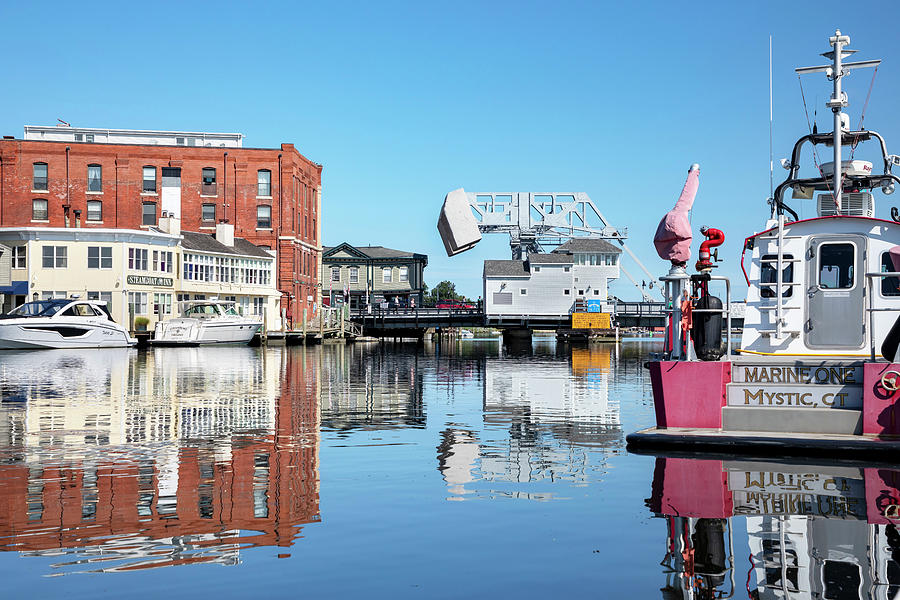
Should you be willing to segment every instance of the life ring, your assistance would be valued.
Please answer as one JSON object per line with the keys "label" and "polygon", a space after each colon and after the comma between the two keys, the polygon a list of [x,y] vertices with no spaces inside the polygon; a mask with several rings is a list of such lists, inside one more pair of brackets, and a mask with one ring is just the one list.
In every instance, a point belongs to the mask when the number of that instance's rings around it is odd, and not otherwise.
{"label": "life ring", "polygon": [[[900,372],[893,370],[889,370],[883,374],[881,378],[881,385],[886,391],[893,392],[900,389]],[[888,377],[893,374],[893,377]]]}

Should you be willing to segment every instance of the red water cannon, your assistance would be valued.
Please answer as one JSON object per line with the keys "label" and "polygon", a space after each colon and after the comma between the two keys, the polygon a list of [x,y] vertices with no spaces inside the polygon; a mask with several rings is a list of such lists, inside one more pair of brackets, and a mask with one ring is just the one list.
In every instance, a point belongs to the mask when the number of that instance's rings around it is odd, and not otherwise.
{"label": "red water cannon", "polygon": [[696,268],[698,272],[708,272],[715,267],[714,262],[718,262],[717,250],[711,253],[710,248],[718,246],[724,243],[725,237],[723,231],[716,229],[703,226],[700,231],[707,239],[701,243],[698,260],[696,264]]}

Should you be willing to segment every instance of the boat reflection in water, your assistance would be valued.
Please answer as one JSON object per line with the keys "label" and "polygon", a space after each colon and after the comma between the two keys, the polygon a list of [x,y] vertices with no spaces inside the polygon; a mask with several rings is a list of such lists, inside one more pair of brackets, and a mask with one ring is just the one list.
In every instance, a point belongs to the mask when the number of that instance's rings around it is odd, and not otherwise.
{"label": "boat reflection in water", "polygon": [[[895,599],[900,592],[900,470],[874,466],[839,465],[827,466],[802,464],[675,458],[657,458],[651,498],[646,501],[651,511],[668,522],[664,561],[666,579],[661,596],[666,599],[730,597],[738,587],[737,596],[764,599],[786,598],[799,599]],[[749,548],[733,547],[745,534]]]}
{"label": "boat reflection in water", "polygon": [[486,357],[480,369],[484,377],[483,415],[484,429],[451,422],[442,432],[438,452],[439,468],[451,493],[450,500],[461,500],[468,494],[548,500],[555,496],[541,482],[565,481],[583,483],[589,480],[593,472],[605,470],[604,450],[620,451],[624,444],[617,402],[609,398],[609,384],[617,350],[614,346],[592,346],[588,348],[571,348],[560,344],[558,352],[568,354],[570,361],[541,360],[542,353],[558,351],[537,345],[529,359]]}
{"label": "boat reflection in water", "polygon": [[238,564],[242,547],[291,545],[304,524],[319,521],[318,464],[318,363],[302,354],[234,347],[224,348],[164,348],[145,353],[101,350],[3,354],[0,367],[0,550],[40,556],[59,556],[54,573],[129,570],[207,562]]}

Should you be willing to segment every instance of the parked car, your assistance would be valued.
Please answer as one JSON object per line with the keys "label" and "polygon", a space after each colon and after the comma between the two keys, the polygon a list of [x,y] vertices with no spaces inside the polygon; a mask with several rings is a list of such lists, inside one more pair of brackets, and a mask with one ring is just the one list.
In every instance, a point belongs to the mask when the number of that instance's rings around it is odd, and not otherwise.
{"label": "parked car", "polygon": [[474,304],[468,302],[456,301],[439,301],[435,306],[435,308],[442,309],[455,309],[457,310],[472,309],[476,308]]}

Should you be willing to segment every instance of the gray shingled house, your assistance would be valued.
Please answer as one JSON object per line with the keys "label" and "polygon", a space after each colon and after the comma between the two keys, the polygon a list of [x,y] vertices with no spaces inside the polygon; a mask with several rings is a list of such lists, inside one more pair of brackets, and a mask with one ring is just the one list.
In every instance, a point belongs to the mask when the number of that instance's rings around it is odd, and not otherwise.
{"label": "gray shingled house", "polygon": [[424,291],[424,270],[428,261],[427,255],[379,246],[354,246],[345,242],[339,245],[323,248],[321,281],[323,302],[329,302],[333,306],[347,300],[352,308],[362,308],[368,303],[392,302],[405,306],[422,306]]}

